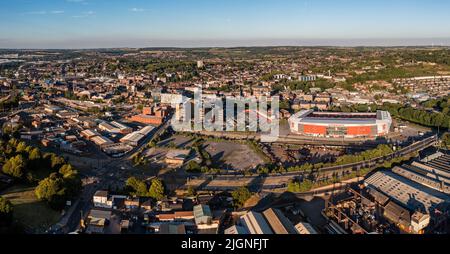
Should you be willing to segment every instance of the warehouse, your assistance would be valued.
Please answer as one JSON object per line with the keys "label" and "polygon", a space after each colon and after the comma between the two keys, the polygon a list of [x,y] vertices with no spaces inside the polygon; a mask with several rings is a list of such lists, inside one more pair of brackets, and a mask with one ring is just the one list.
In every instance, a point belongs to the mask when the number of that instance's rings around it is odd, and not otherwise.
{"label": "warehouse", "polygon": [[248,213],[240,218],[241,223],[247,230],[250,234],[273,234],[273,232],[270,227],[267,223],[262,214],[253,211]]}
{"label": "warehouse", "polygon": [[113,126],[118,128],[120,131],[120,133],[124,134],[128,134],[132,132],[133,130],[133,129],[123,124],[116,121],[114,121],[110,123],[112,124],[110,125],[114,125]]}
{"label": "warehouse", "polygon": [[134,132],[127,135],[121,139],[120,140],[121,143],[124,143],[133,146],[138,146],[140,142],[144,139],[145,136],[138,132]]}
{"label": "warehouse", "polygon": [[142,135],[147,136],[156,128],[152,126],[147,126],[138,131],[138,133],[140,133]]}
{"label": "warehouse", "polygon": [[292,116],[289,120],[290,129],[292,133],[308,136],[325,137],[343,137],[347,138],[370,137],[370,138],[388,135],[392,124],[391,115],[387,112],[383,111],[379,111],[375,113],[354,113],[332,112],[316,112],[312,110],[304,110]]}
{"label": "warehouse", "polygon": [[98,132],[94,130],[88,130],[90,129],[86,130],[85,130],[80,133],[82,137],[83,137],[89,140],[96,136],[100,136],[100,132],[99,134]]}
{"label": "warehouse", "polygon": [[105,137],[101,136],[96,136],[91,139],[92,143],[93,142],[98,146],[102,148],[109,146],[114,144],[114,142]]}
{"label": "warehouse", "polygon": [[98,127],[101,131],[105,131],[110,133],[114,133],[116,134],[120,133],[120,129],[106,122],[101,122],[103,123],[100,123]]}
{"label": "warehouse", "polygon": [[426,213],[428,213],[434,209],[437,205],[445,203],[449,201],[449,196],[427,187],[407,179],[392,172],[386,171],[378,172],[365,180],[365,185],[369,188],[373,188],[388,196],[412,211],[420,211]]}
{"label": "warehouse", "polygon": [[263,212],[263,214],[275,234],[297,234],[297,232],[294,226],[289,220],[280,210],[272,208],[270,208]]}

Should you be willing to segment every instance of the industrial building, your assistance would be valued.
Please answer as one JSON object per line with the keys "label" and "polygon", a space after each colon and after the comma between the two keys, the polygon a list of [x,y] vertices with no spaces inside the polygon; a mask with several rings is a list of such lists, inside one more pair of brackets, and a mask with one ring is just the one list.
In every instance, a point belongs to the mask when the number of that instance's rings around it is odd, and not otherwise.
{"label": "industrial building", "polygon": [[194,217],[196,225],[207,224],[211,224],[212,222],[212,213],[210,207],[207,205],[198,205],[193,208]]}
{"label": "industrial building", "polygon": [[120,140],[121,143],[127,144],[134,147],[138,146],[140,142],[150,135],[155,128],[152,126],[147,126],[138,131],[130,133],[121,139]]}
{"label": "industrial building", "polygon": [[191,150],[185,150],[173,149],[175,150],[170,150],[166,155],[165,161],[169,166],[176,167],[181,167],[185,163],[189,156],[191,152]]}
{"label": "industrial building", "polygon": [[390,113],[385,111],[379,111],[375,113],[354,113],[332,112],[316,112],[313,110],[303,110],[290,117],[289,122],[291,132],[297,134],[308,136],[325,137],[343,137],[347,138],[368,137],[370,138],[388,135],[392,124],[392,119]]}
{"label": "industrial building", "polygon": [[119,128],[120,132],[120,133],[125,134],[131,133],[133,130],[132,128],[125,125],[116,121],[112,121],[114,122],[111,122],[111,126],[112,125],[117,128]]}
{"label": "industrial building", "polygon": [[[384,207],[384,211],[383,216],[396,225],[402,230],[406,232],[419,233],[423,233],[425,229],[429,226],[431,221],[436,221],[441,220],[436,218],[440,214],[446,214],[447,212],[450,197],[443,193],[436,190],[430,183],[432,179],[418,174],[403,168],[405,165],[401,167],[395,167],[392,172],[377,172],[366,180],[365,184],[375,198],[375,200],[382,200],[382,202],[388,202]],[[376,196],[377,191],[382,192]]]}
{"label": "industrial building", "polygon": [[378,172],[365,180],[365,185],[369,188],[374,188],[379,191],[388,196],[412,211],[420,211],[426,213],[431,211],[438,205],[449,201],[450,197],[437,191],[412,181],[394,173],[387,171]]}
{"label": "industrial building", "polygon": [[96,136],[92,138],[91,137],[91,141],[95,143],[98,146],[102,148],[104,148],[110,145],[113,145],[114,143],[114,142],[107,138],[102,136]]}
{"label": "industrial building", "polygon": [[98,127],[101,131],[110,132],[108,133],[113,133],[117,134],[120,133],[120,129],[106,122],[103,122],[99,124]]}
{"label": "industrial building", "polygon": [[233,226],[225,230],[225,234],[298,234],[298,232],[292,223],[279,209],[270,208],[261,213],[251,211],[244,215],[245,216],[240,217],[238,225]]}
{"label": "industrial building", "polygon": [[285,217],[281,211],[277,209],[270,208],[263,212],[263,214],[275,234],[297,234],[297,232],[294,226],[289,220],[289,219]]}
{"label": "industrial building", "polygon": [[273,232],[270,227],[269,225],[264,218],[265,217],[261,214],[256,212],[251,211],[245,215],[240,218],[241,223],[247,230],[250,234],[273,234]]}

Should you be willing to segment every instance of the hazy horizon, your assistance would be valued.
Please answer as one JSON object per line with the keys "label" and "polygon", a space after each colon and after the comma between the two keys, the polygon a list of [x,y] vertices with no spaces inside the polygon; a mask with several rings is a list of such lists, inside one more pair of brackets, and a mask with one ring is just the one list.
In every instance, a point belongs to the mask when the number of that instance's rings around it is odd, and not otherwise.
{"label": "hazy horizon", "polygon": [[198,47],[311,46],[450,46],[450,30],[442,28],[450,27],[450,1],[440,0],[379,0],[375,1],[343,0],[338,1],[326,0],[285,0],[281,1],[269,0],[248,0],[244,1],[232,0],[189,0],[131,0],[127,1],[113,0],[17,0],[0,2],[0,48],[17,49],[65,49],[171,47],[193,48]]}
{"label": "hazy horizon", "polygon": [[256,40],[234,41],[231,40],[227,41],[204,41],[200,40],[184,41],[167,41],[161,40],[144,43],[137,40],[130,43],[112,40],[106,40],[101,45],[97,45],[88,41],[72,41],[65,46],[61,47],[59,43],[50,43],[46,42],[45,45],[25,46],[16,46],[22,43],[16,43],[11,47],[0,46],[0,49],[5,50],[9,49],[14,50],[46,50],[58,49],[65,50],[102,49],[125,48],[134,48],[138,49],[143,48],[224,48],[247,47],[432,47],[450,47],[450,38],[423,38],[412,39],[406,38],[404,39],[336,39],[324,39],[316,40],[312,39],[304,40],[264,40],[254,39]]}

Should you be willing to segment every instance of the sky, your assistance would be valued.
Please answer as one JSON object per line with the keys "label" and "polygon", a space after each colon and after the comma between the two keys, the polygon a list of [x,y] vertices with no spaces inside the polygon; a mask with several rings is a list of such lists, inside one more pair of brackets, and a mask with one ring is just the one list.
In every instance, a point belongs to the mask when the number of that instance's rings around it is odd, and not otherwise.
{"label": "sky", "polygon": [[0,0],[0,48],[101,48],[124,47],[208,47],[293,45],[298,46],[322,45],[349,46],[372,45],[377,46],[450,45],[450,1],[446,0]]}

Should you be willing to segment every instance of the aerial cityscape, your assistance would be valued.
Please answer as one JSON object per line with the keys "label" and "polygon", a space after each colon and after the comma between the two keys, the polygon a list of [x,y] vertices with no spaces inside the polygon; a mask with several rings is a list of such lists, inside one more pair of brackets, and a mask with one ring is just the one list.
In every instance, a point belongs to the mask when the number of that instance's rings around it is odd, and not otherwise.
{"label": "aerial cityscape", "polygon": [[[441,235],[450,233],[450,39],[450,35],[432,29],[425,34],[420,20],[410,20],[415,27],[407,35],[401,20],[406,13],[396,9],[408,2],[405,12],[427,15],[430,27],[436,22],[450,26],[449,15],[428,17],[430,12],[447,12],[450,4],[439,1],[395,1],[386,15],[394,24],[389,30],[383,22],[376,26],[366,19],[358,25],[370,27],[379,37],[370,36],[365,29],[347,24],[364,14],[355,14],[336,24],[331,19],[329,37],[312,31],[310,21],[285,18],[295,8],[316,13],[318,7],[332,19],[337,18],[329,9],[352,7],[355,11],[380,4],[345,1],[338,8],[336,1],[286,1],[282,8],[272,1],[138,1],[62,0],[58,1],[14,1],[2,4],[0,35],[0,234],[97,235],[173,235],[313,235],[414,234]],[[272,15],[274,26],[253,12],[243,16],[251,7],[263,13],[286,11]],[[184,10],[177,21],[161,21],[161,12]],[[152,24],[147,37],[138,35],[145,24]],[[191,16],[204,13],[202,26]],[[314,27],[324,30],[328,22],[321,21]],[[120,10],[123,14],[123,25],[116,23]],[[306,34],[295,32],[295,25],[302,26]],[[107,3],[109,16],[101,12]],[[227,15],[234,8],[241,9]],[[423,8],[424,2],[432,7]]]}

